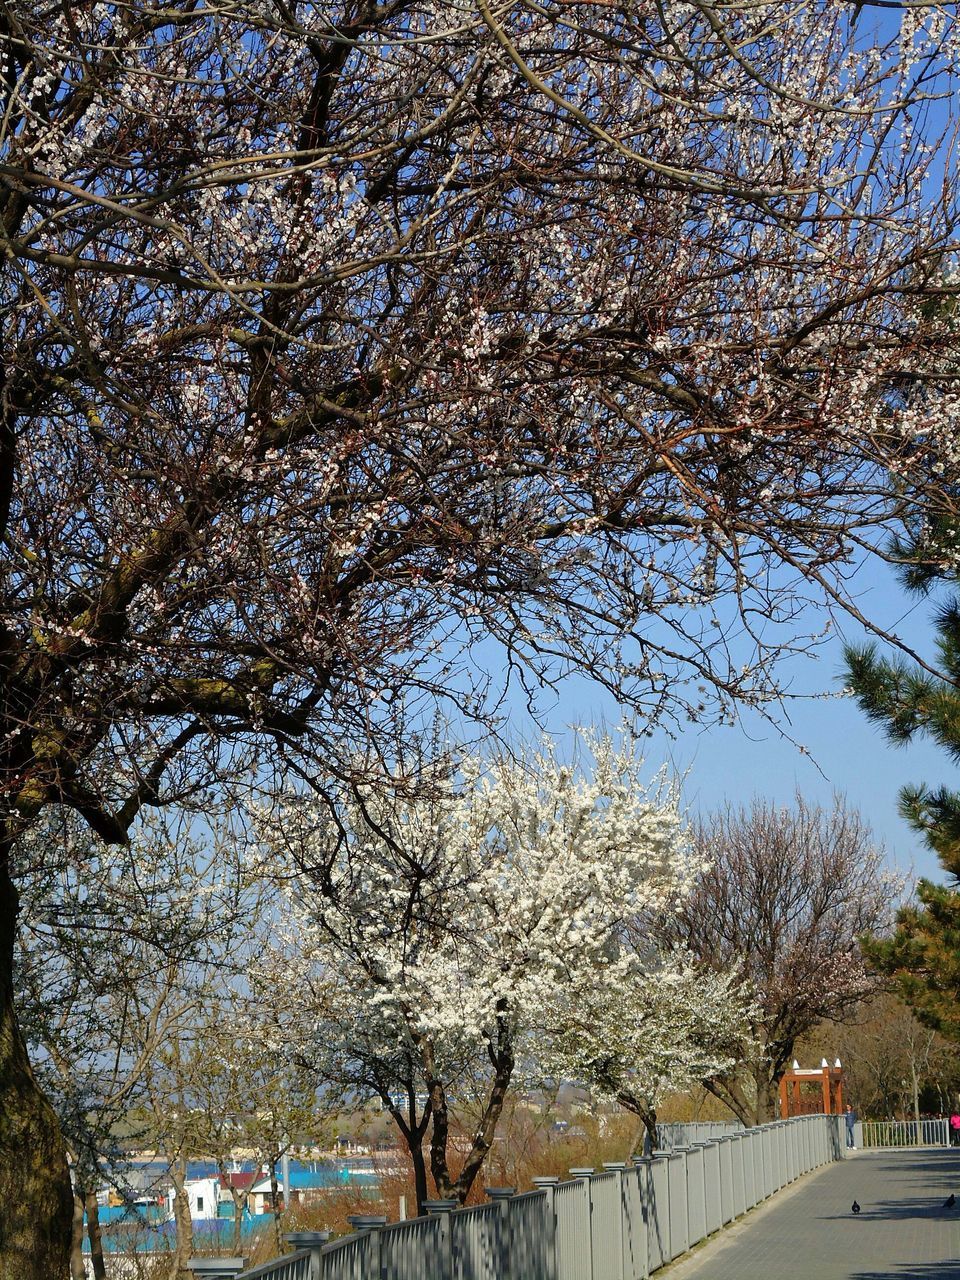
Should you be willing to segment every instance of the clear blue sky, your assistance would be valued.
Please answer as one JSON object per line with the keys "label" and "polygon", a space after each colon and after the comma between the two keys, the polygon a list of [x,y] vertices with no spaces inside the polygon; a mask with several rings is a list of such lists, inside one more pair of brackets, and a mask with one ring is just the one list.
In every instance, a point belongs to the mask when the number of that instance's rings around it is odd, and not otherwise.
{"label": "clear blue sky", "polygon": [[[754,794],[789,804],[798,788],[807,799],[829,804],[834,793],[840,793],[867,819],[891,860],[904,871],[943,880],[938,862],[897,813],[897,794],[906,782],[960,785],[956,768],[942,750],[922,740],[905,748],[891,746],[849,698],[838,696],[842,685],[842,638],[856,643],[866,638],[862,628],[852,619],[837,618],[838,633],[821,645],[813,657],[792,659],[782,666],[782,676],[792,691],[780,720],[784,735],[756,713],[747,712],[738,727],[688,727],[672,741],[664,731],[655,733],[646,752],[652,776],[663,763],[684,779],[683,797],[690,814],[705,813],[729,803],[747,802]],[[857,602],[864,615],[894,630],[919,651],[930,655],[934,633],[931,603],[905,594],[888,568],[877,561],[861,570],[857,578]],[[544,723],[551,733],[563,735],[572,724],[617,723],[620,717],[614,702],[583,680],[571,679],[564,683],[561,700],[545,707]]]}

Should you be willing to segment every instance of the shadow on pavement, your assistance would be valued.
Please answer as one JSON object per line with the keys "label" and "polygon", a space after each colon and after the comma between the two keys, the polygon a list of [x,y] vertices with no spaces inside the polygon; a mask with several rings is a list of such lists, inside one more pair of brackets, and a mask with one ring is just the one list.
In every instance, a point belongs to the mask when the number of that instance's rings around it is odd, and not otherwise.
{"label": "shadow on pavement", "polygon": [[933,1172],[943,1176],[960,1175],[960,1149],[933,1148],[907,1151],[901,1149],[896,1155],[889,1151],[865,1151],[861,1156],[872,1170],[901,1174],[928,1176]]}
{"label": "shadow on pavement", "polygon": [[850,1272],[849,1280],[960,1280],[960,1261],[938,1261],[929,1263],[909,1264],[888,1269]]}
{"label": "shadow on pavement", "polygon": [[[881,1201],[875,1204],[864,1204],[860,1213],[855,1220],[862,1223],[868,1223],[872,1220],[914,1220],[918,1219],[960,1222],[960,1213],[957,1206],[952,1209],[945,1208],[939,1197],[928,1201],[913,1200],[890,1202]],[[818,1215],[819,1220],[830,1221],[856,1218],[849,1209],[837,1213]]]}

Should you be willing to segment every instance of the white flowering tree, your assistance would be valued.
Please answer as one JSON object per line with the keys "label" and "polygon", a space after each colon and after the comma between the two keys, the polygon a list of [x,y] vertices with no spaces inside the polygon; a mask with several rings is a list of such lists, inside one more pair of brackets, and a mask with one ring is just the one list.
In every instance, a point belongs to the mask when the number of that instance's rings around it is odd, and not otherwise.
{"label": "white flowering tree", "polygon": [[802,598],[842,602],[844,568],[877,542],[914,493],[934,504],[957,459],[949,268],[956,196],[923,121],[957,58],[957,26],[944,6],[907,6],[889,42],[849,28],[858,6],[754,3],[463,4],[440,0],[51,4],[2,0],[0,14],[0,1183],[2,1280],[47,1279],[65,1272],[70,1202],[62,1140],[34,1081],[13,1006],[12,969],[18,903],[9,865],[15,839],[51,805],[72,808],[104,839],[122,843],[142,806],[194,799],[243,754],[262,752],[334,771],[369,741],[384,756],[395,691],[482,711],[489,668],[471,659],[473,642],[498,642],[529,691],[573,666],[650,712],[700,717],[774,695],[773,656],[797,640]]}
{"label": "white flowering tree", "polygon": [[[687,975],[669,966],[635,985],[636,953],[622,944],[625,925],[639,914],[672,914],[696,873],[673,794],[646,792],[639,759],[600,740],[589,776],[563,765],[546,750],[526,765],[473,758],[463,762],[457,780],[424,779],[415,799],[358,793],[334,811],[292,800],[263,831],[271,857],[282,842],[305,869],[289,899],[297,1000],[309,989],[299,1053],[312,1055],[322,1078],[378,1095],[394,1117],[413,1159],[418,1200],[427,1198],[427,1162],[438,1195],[464,1199],[482,1167],[515,1074],[578,1068],[609,1031],[609,1048],[623,1057],[623,1080],[649,1079],[651,1088],[697,1051],[691,1045],[719,1005],[721,984],[708,984],[710,1000],[700,1005]],[[457,1169],[451,1168],[450,1116],[468,1097],[480,1116]],[[585,1010],[603,1010],[597,1030],[588,1028]],[[682,1026],[685,1044],[664,1041]],[[550,1067],[544,1052],[552,1036]]]}
{"label": "white flowering tree", "polygon": [[615,1102],[642,1122],[635,1147],[645,1135],[649,1150],[656,1146],[657,1107],[665,1096],[720,1074],[730,1074],[750,1051],[750,1009],[739,972],[733,965],[728,972],[710,971],[682,951],[659,950],[648,944],[638,951],[626,946],[616,983],[585,981],[581,987],[568,987],[550,1013],[541,1054],[559,1076],[585,1084],[595,1096]]}

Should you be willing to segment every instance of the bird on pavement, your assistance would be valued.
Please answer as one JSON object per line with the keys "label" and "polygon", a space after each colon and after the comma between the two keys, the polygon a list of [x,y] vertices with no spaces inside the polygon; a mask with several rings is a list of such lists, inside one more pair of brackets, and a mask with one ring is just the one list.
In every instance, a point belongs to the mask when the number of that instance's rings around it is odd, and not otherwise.
{"label": "bird on pavement", "polygon": [[861,1207],[859,1203],[855,1200],[854,1200],[851,1207],[852,1212],[856,1215],[860,1213]]}
{"label": "bird on pavement", "polygon": [[953,1208],[956,1202],[956,1197],[952,1192],[944,1203],[944,1208]]}

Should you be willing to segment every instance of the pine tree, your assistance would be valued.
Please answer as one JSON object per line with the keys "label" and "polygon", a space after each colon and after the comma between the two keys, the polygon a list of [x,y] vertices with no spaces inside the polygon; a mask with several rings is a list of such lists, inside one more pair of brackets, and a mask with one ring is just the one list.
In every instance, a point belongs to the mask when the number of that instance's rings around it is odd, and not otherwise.
{"label": "pine tree", "polygon": [[[868,960],[894,980],[901,995],[924,1023],[960,1041],[960,790],[922,785],[905,786],[900,793],[900,812],[938,858],[950,881],[944,885],[921,878],[916,888],[916,900],[898,911],[895,931],[890,937],[866,937],[861,944]],[[954,595],[936,611],[936,674],[917,663],[881,657],[874,645],[844,650],[848,683],[865,715],[882,726],[890,742],[903,745],[923,734],[937,743],[960,764],[960,596]],[[905,564],[901,579],[910,590],[927,594],[940,581],[960,585],[957,550],[960,539],[960,523],[943,519],[915,529],[893,549]]]}

